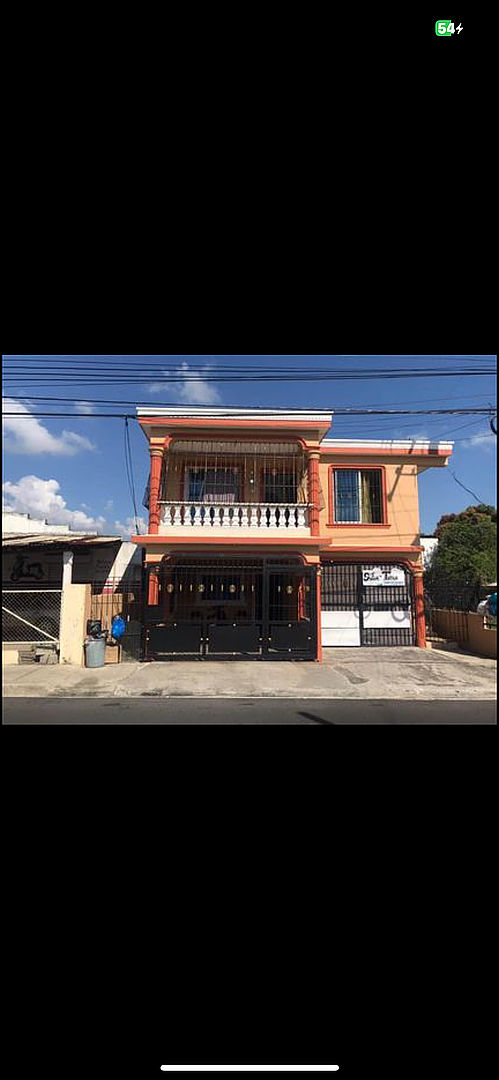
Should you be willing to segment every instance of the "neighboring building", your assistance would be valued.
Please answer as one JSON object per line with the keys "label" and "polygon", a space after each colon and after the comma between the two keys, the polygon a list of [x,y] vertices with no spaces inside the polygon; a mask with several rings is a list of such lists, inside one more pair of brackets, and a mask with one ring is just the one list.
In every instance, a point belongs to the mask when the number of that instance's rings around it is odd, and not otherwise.
{"label": "neighboring building", "polygon": [[63,580],[75,584],[99,584],[110,589],[125,577],[141,577],[141,553],[132,542],[123,543],[119,537],[109,537],[92,534],[69,533],[64,535],[59,534],[23,535],[4,535],[2,539],[2,578],[4,587],[10,587],[15,584],[29,589],[63,585]]}
{"label": "neighboring building", "polygon": [[322,648],[338,645],[425,645],[423,590],[423,553],[419,529],[418,476],[424,469],[447,466],[454,444],[404,441],[350,441],[325,438],[332,424],[332,413],[324,412],[152,407],[137,409],[139,422],[150,445],[149,534],[131,538],[144,549],[148,579],[146,656],[166,659],[172,655],[321,659]]}
{"label": "neighboring building", "polygon": [[425,571],[429,569],[436,550],[438,548],[439,542],[437,537],[421,536],[420,540],[423,551],[423,563]]}
{"label": "neighboring building", "polygon": [[[61,639],[64,635],[63,623],[66,616],[66,647],[70,637],[79,638],[73,650],[70,639],[66,654],[77,655],[82,648],[87,618],[101,620],[103,630],[110,630],[113,616],[119,613],[125,615],[127,630],[121,649],[112,651],[112,659],[140,659],[142,612],[142,553],[133,542],[123,543],[120,538],[65,531],[56,534],[52,525],[49,533],[4,535],[2,539],[2,628],[3,652],[14,652],[17,662],[20,655],[31,661],[36,660],[41,650],[64,656]],[[87,607],[78,624],[71,620],[69,601],[65,608],[65,597],[69,598],[73,586],[89,585]]]}
{"label": "neighboring building", "polygon": [[[28,514],[22,514],[10,509],[2,508],[2,536],[9,537],[15,535],[58,535],[60,534],[73,535],[68,524],[64,524],[53,525],[42,519],[34,519]],[[94,531],[79,531],[77,535],[85,535],[96,536],[98,532]]]}

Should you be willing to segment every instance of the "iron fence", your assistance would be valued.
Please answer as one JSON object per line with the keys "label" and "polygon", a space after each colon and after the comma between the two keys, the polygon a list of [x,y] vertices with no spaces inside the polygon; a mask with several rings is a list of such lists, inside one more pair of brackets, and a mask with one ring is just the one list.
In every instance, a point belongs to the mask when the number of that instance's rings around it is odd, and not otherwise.
{"label": "iron fence", "polygon": [[425,590],[424,597],[425,601],[426,635],[429,642],[442,642],[451,641],[461,645],[466,645],[469,641],[469,630],[467,614],[476,611],[483,591],[479,583],[458,583],[440,582],[430,578],[425,581]]}
{"label": "iron fence", "polygon": [[91,619],[101,621],[103,631],[111,632],[113,618],[117,615],[121,615],[126,623],[126,631],[120,642],[122,662],[140,661],[141,655],[143,584],[141,578],[128,580],[115,578],[92,582],[91,613]]}
{"label": "iron fence", "polygon": [[33,644],[58,645],[59,641],[62,590],[58,589],[39,589],[35,590],[2,588],[2,641],[14,644]]}

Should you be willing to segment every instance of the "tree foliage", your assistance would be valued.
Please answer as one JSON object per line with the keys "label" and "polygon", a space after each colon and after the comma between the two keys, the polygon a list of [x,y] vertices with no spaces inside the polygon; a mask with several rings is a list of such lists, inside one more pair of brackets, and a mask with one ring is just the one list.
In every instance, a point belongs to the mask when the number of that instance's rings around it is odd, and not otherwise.
{"label": "tree foliage", "polygon": [[444,515],[440,520],[434,534],[439,540],[427,577],[427,584],[441,582],[482,585],[495,581],[497,574],[497,510],[492,506],[481,504],[477,506],[471,506],[459,514]]}

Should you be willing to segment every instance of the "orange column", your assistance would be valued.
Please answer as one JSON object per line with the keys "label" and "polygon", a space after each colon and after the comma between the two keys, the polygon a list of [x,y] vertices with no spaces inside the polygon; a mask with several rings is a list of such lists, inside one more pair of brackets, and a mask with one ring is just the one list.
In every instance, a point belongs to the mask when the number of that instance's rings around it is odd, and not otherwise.
{"label": "orange column", "polygon": [[149,571],[149,580],[148,603],[150,605],[157,605],[159,601],[159,580],[157,574],[153,571]]}
{"label": "orange column", "polygon": [[[151,459],[150,478],[149,507],[149,535],[157,535],[159,532],[160,514],[160,507],[159,503],[162,465],[163,459],[163,449],[156,447],[151,447],[150,454]],[[157,575],[151,571],[149,578],[149,582],[148,601],[149,605],[157,605],[159,598],[159,583]]]}
{"label": "orange column", "polygon": [[321,585],[322,567],[318,565],[317,572],[317,662],[323,662],[322,639],[322,629],[321,606]]}
{"label": "orange column", "polygon": [[161,476],[163,453],[162,449],[153,447],[150,451],[151,460],[150,477],[149,510],[149,534],[159,534],[160,510],[159,501]]}
{"label": "orange column", "polygon": [[415,606],[417,646],[421,648],[426,648],[427,644],[426,637],[426,625],[424,599],[424,593],[423,576],[422,572],[414,572],[414,588]]}
{"label": "orange column", "polygon": [[310,452],[308,458],[309,496],[309,502],[311,506],[309,510],[309,518],[311,535],[316,536],[320,536],[319,489],[320,491],[319,476],[319,466],[320,456],[319,452]]}

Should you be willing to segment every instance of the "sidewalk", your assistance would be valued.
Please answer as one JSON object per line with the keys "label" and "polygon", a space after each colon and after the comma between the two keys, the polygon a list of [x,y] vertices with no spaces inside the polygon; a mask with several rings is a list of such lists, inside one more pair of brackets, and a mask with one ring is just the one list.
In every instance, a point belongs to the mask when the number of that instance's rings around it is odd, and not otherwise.
{"label": "sidewalk", "polygon": [[407,648],[354,649],[346,648],[326,652],[324,664],[304,662],[180,662],[110,665],[104,668],[88,670],[69,666],[7,666],[3,668],[3,695],[9,697],[103,697],[268,698],[432,700],[493,700],[496,696],[497,662],[463,653]]}

